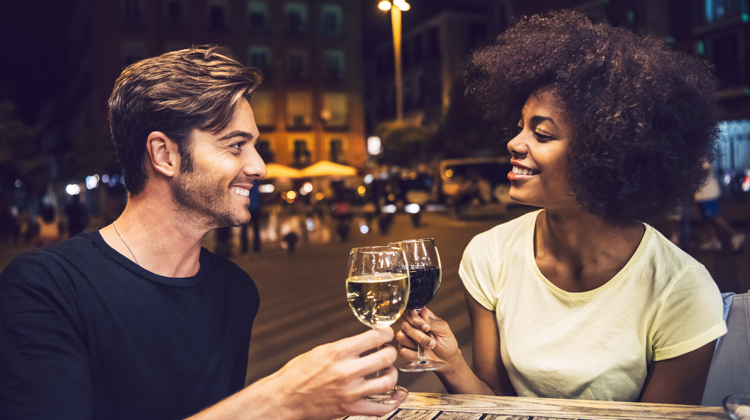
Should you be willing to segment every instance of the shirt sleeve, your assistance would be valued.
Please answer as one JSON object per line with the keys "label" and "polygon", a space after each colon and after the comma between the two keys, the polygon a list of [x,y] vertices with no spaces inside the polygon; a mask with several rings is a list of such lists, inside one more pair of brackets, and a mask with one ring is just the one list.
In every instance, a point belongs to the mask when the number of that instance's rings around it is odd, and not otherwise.
{"label": "shirt sleeve", "polygon": [[90,419],[94,418],[93,397],[93,388],[90,371],[90,364],[84,344],[71,317],[71,306],[69,295],[55,286],[49,270],[38,264],[19,263],[16,259],[0,275],[0,418],[5,420],[22,419]]}
{"label": "shirt sleeve", "polygon": [[491,258],[491,249],[493,249],[490,232],[486,232],[473,238],[465,250],[459,268],[459,275],[466,289],[473,298],[486,309],[495,312],[497,301],[495,289],[496,287],[495,276],[492,275]]}
{"label": "shirt sleeve", "polygon": [[673,283],[671,289],[666,292],[663,302],[654,319],[653,337],[654,361],[669,359],[691,352],[717,339],[726,333],[727,329],[723,316],[723,305],[720,293],[715,283],[706,269],[701,264],[694,264],[687,268]]}

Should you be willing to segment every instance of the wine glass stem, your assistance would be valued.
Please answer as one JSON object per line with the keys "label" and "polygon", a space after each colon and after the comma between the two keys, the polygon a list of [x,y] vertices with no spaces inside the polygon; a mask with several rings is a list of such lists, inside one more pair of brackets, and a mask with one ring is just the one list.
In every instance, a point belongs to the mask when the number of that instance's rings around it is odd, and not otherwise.
{"label": "wine glass stem", "polygon": [[[422,364],[426,363],[427,357],[426,359],[424,348],[418,344],[417,345],[419,363],[423,363]],[[420,313],[422,308],[418,308],[414,311],[418,314]]]}

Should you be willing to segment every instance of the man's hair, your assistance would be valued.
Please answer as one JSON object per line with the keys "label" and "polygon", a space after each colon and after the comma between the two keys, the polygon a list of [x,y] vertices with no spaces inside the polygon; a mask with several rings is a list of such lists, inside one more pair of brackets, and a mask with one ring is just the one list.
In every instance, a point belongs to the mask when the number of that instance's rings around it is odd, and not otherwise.
{"label": "man's hair", "polygon": [[655,39],[603,24],[593,25],[581,12],[559,11],[521,19],[491,45],[474,53],[467,74],[471,80],[467,91],[477,96],[488,117],[496,121],[508,134],[517,126],[524,103],[533,92],[547,88],[557,97],[573,133],[567,154],[568,180],[578,202],[588,211],[608,221],[623,224],[655,217],[689,200],[705,179],[702,162],[712,157],[718,132],[715,113],[715,82],[710,65],[701,60],[673,50]]}
{"label": "man's hair", "polygon": [[177,144],[181,159],[181,172],[188,172],[192,170],[190,134],[194,128],[215,133],[220,132],[232,121],[239,101],[248,99],[261,81],[260,72],[256,69],[244,66],[232,57],[227,49],[216,46],[194,46],[189,49],[171,52],[134,63],[127,67],[118,78],[108,102],[111,135],[122,170],[126,187],[132,196],[144,190],[146,182],[146,173],[144,167],[147,137],[151,132],[160,131]]}

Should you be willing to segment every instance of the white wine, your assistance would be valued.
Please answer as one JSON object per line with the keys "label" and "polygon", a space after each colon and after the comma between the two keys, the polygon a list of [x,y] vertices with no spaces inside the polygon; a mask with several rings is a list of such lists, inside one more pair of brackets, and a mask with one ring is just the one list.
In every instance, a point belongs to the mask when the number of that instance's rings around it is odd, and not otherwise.
{"label": "white wine", "polygon": [[406,273],[383,273],[374,275],[349,277],[346,281],[347,289],[347,300],[355,315],[362,323],[373,328],[385,327],[389,326],[397,320],[405,310],[408,301],[409,289]]}

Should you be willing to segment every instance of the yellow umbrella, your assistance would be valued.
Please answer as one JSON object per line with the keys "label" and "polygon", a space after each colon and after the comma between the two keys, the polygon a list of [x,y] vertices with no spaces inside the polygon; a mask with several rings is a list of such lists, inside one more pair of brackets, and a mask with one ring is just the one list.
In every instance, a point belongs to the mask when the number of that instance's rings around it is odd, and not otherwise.
{"label": "yellow umbrella", "polygon": [[300,171],[296,169],[286,166],[278,164],[272,163],[266,164],[267,172],[266,178],[299,178],[302,176]]}
{"label": "yellow umbrella", "polygon": [[302,177],[336,176],[351,176],[356,175],[357,171],[354,167],[339,164],[329,161],[324,160],[316,163],[308,167],[300,170]]}

